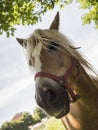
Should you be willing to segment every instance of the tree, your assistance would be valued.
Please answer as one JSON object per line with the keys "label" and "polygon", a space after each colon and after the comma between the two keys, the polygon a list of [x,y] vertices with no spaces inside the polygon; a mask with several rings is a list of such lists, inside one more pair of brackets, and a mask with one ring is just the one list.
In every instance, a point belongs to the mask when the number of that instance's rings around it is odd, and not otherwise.
{"label": "tree", "polygon": [[[65,0],[59,1],[61,0],[55,0],[57,1],[51,0],[0,0],[0,34],[3,34],[1,33],[6,32],[7,36],[14,35],[15,28],[14,25],[31,25],[36,24],[39,20],[40,22],[42,14],[44,14],[46,11],[54,8],[55,4],[59,4],[61,6],[65,4],[66,2]],[[69,1],[71,0],[67,0]]]}
{"label": "tree", "polygon": [[6,122],[1,126],[0,130],[11,130],[12,128],[12,126],[10,122]]}
{"label": "tree", "polygon": [[42,119],[47,116],[45,112],[43,112],[39,107],[35,107],[37,108],[34,110],[34,116],[35,114],[39,115],[40,119]]}
{"label": "tree", "polygon": [[[66,6],[65,5],[69,4],[74,1],[74,0],[0,0],[0,34],[3,34],[3,32],[6,32],[7,36],[14,35],[15,27],[13,26],[18,25],[31,25],[35,24],[40,21],[43,14],[48,10],[52,9],[57,5],[61,7],[61,8]],[[91,23],[92,20],[95,24],[96,28],[98,28],[98,0],[75,0],[76,1],[80,3],[82,9],[87,9],[88,11],[84,16],[82,19],[83,19],[83,23],[86,24]]]}
{"label": "tree", "polygon": [[84,24],[89,24],[93,21],[95,23],[95,27],[98,28],[98,0],[77,0],[77,3],[78,1],[81,5],[81,8],[84,9],[88,10],[87,11],[87,12],[82,18]]}
{"label": "tree", "polygon": [[20,121],[14,121],[6,122],[1,126],[0,130],[27,130],[28,129],[28,125],[27,125],[22,121],[18,120]]}
{"label": "tree", "polygon": [[9,122],[5,122],[1,127],[0,130],[27,130],[29,126],[34,124],[34,121],[32,115],[31,115],[27,112],[23,113],[23,114],[21,118],[18,119],[20,120],[13,120]]}
{"label": "tree", "polygon": [[41,121],[42,118],[46,117],[46,115],[41,109],[37,107],[34,111],[34,114],[32,118],[32,115],[30,113],[26,112],[23,113],[21,117],[17,120],[11,120],[10,122],[6,122],[1,126],[0,130],[27,130],[30,125],[33,125]]}
{"label": "tree", "polygon": [[27,112],[25,112],[24,114],[23,112],[22,118],[19,120],[23,121],[26,126],[31,126],[29,125],[33,124],[33,118],[31,114]]}
{"label": "tree", "polygon": [[44,112],[38,107],[36,107],[36,109],[34,111],[33,117],[35,121],[34,125],[35,124],[39,122],[48,115],[44,114],[46,113]]}

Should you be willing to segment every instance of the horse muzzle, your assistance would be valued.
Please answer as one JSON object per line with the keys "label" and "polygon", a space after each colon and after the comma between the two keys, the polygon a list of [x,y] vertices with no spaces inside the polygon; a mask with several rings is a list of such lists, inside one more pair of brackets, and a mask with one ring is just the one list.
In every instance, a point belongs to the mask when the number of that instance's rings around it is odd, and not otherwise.
{"label": "horse muzzle", "polygon": [[65,88],[61,87],[56,81],[54,81],[51,79],[40,77],[36,82],[36,92],[35,96],[37,104],[49,115],[51,116],[55,116],[56,118],[60,118],[67,114],[69,111],[69,101],[68,94]]}

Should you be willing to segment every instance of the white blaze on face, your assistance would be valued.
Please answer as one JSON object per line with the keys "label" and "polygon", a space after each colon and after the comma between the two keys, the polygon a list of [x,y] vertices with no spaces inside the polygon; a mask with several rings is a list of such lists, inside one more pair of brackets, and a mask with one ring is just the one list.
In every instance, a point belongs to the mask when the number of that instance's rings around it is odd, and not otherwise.
{"label": "white blaze on face", "polygon": [[34,52],[33,50],[32,55],[35,59],[35,63],[34,67],[35,65],[35,70],[36,72],[40,72],[41,70],[42,64],[40,59],[40,55],[42,47],[42,44],[40,43],[38,43],[34,49]]}

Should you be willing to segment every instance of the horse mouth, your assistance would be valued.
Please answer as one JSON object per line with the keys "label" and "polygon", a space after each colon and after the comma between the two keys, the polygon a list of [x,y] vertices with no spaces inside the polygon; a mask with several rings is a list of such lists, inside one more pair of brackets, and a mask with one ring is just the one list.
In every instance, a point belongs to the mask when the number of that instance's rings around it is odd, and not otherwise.
{"label": "horse mouth", "polygon": [[62,112],[55,117],[56,118],[58,119],[61,118],[67,114],[68,114],[69,110],[65,111],[64,109]]}

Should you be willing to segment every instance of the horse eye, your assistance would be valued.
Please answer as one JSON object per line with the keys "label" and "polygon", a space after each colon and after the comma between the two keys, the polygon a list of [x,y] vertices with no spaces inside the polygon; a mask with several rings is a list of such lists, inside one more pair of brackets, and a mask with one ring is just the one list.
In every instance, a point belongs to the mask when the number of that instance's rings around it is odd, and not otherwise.
{"label": "horse eye", "polygon": [[57,51],[55,50],[57,50],[58,44],[52,41],[52,43],[51,41],[47,47],[49,50]]}

